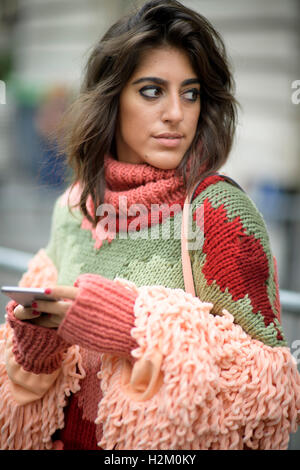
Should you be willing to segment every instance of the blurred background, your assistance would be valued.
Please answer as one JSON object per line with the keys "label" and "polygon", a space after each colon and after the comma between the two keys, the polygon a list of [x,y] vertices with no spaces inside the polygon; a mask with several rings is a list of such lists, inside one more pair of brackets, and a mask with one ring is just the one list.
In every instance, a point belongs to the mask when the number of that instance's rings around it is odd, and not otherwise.
{"label": "blurred background", "polygon": [[[121,15],[140,6],[145,1],[133,0],[0,0],[0,285],[16,285],[31,255],[47,244],[54,201],[65,189],[64,177],[68,176],[63,164],[55,158],[55,151],[48,144],[47,138],[63,112],[79,90],[84,65],[95,42]],[[254,201],[264,217],[269,231],[273,252],[277,258],[283,311],[282,321],[291,350],[300,350],[300,148],[300,0],[294,0],[203,0],[187,0],[182,3],[196,10],[208,18],[224,38],[236,81],[236,95],[242,107],[240,113],[235,143],[229,162],[221,170],[238,181]],[[290,449],[300,449],[300,432],[291,436]],[[0,321],[4,320],[6,298],[0,294]]]}

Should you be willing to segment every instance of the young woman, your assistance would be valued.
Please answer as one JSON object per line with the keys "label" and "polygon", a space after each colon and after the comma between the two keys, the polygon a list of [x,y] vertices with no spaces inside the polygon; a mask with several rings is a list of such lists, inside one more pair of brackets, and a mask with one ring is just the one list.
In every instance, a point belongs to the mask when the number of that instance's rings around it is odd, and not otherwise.
{"label": "young woman", "polygon": [[[60,143],[74,174],[74,180],[66,192],[56,202],[49,245],[37,252],[19,285],[45,287],[56,302],[39,301],[26,309],[12,300],[7,306],[7,324],[2,328],[1,391],[0,409],[1,445],[2,449],[200,449],[287,448],[290,432],[296,430],[300,407],[300,382],[296,366],[287,347],[279,319],[280,311],[276,270],[264,221],[249,197],[237,186],[216,172],[227,160],[234,136],[237,104],[233,96],[233,82],[221,37],[204,17],[173,0],[152,1],[145,4],[136,14],[123,18],[110,28],[94,49],[89,59],[80,96],[66,115]],[[204,214],[204,243],[189,250],[197,298],[184,292],[180,238],[175,236],[176,228],[181,226],[182,210],[186,196],[198,181],[193,195],[191,216],[193,229],[197,228],[199,213]]]}

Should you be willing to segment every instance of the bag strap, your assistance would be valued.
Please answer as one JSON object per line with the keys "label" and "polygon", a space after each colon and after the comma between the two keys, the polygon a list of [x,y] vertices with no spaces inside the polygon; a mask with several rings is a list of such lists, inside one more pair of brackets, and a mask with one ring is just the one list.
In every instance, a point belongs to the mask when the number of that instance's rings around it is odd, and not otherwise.
{"label": "bag strap", "polygon": [[184,279],[185,291],[195,296],[195,289],[190,258],[188,250],[188,241],[187,237],[188,233],[188,222],[189,216],[190,202],[193,200],[194,194],[198,186],[208,177],[217,175],[220,176],[230,183],[236,186],[244,192],[246,192],[233,179],[225,175],[222,175],[218,173],[214,173],[203,178],[198,181],[193,188],[187,195],[184,203],[182,216],[181,233],[181,254],[183,275]]}
{"label": "bag strap", "polygon": [[188,243],[187,237],[188,231],[188,222],[190,202],[191,198],[191,194],[188,194],[185,200],[183,210],[182,216],[181,233],[181,254],[183,275],[184,279],[185,291],[195,296],[195,290],[192,271],[190,259],[188,249],[187,243]]}

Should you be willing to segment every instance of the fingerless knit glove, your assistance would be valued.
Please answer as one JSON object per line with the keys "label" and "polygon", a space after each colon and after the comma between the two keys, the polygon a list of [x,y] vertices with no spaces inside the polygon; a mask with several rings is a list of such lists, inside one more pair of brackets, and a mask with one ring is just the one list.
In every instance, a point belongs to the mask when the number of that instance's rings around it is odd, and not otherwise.
{"label": "fingerless knit glove", "polygon": [[43,373],[50,374],[59,368],[62,360],[62,354],[71,344],[58,335],[56,330],[35,325],[27,321],[22,321],[16,318],[14,314],[14,308],[18,305],[15,301],[11,301],[6,305],[7,316],[7,320],[9,324],[14,331],[13,345],[13,352],[16,360],[26,371],[38,374]]}

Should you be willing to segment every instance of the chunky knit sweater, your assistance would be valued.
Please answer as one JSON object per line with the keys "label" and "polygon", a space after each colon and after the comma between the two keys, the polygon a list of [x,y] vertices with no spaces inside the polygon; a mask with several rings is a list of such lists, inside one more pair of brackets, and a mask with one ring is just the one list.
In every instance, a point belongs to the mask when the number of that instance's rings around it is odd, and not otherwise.
{"label": "chunky knit sweater", "polygon": [[[96,228],[77,209],[69,210],[68,204],[78,203],[80,191],[79,185],[60,196],[55,205],[50,239],[47,247],[36,254],[19,284],[25,286],[74,285],[79,287],[79,294],[72,304],[58,330],[52,330],[17,320],[12,312],[17,303],[11,301],[7,307],[7,323],[4,328],[0,345],[3,349],[5,360],[0,363],[1,392],[0,425],[2,432],[1,448],[51,448],[55,439],[62,443],[64,449],[91,449],[110,448],[106,431],[112,435],[111,422],[106,413],[116,413],[103,394],[108,378],[100,367],[111,357],[121,357],[133,363],[138,356],[138,348],[145,343],[141,335],[142,327],[137,328],[138,312],[149,302],[140,303],[147,287],[159,286],[157,305],[163,294],[169,300],[173,291],[180,296],[184,286],[182,271],[180,237],[175,237],[180,227],[185,193],[182,179],[172,170],[160,170],[145,164],[138,165],[120,162],[108,155],[105,159],[105,209]],[[256,382],[257,394],[264,395],[258,383],[269,374],[276,361],[273,356],[280,352],[282,375],[291,374],[291,383],[282,386],[280,393],[289,418],[284,423],[280,421],[282,436],[276,443],[281,449],[287,447],[289,432],[295,431],[300,407],[300,381],[288,350],[280,322],[280,308],[277,272],[265,224],[261,215],[249,197],[238,188],[232,185],[220,174],[206,178],[198,187],[192,201],[193,232],[197,229],[198,211],[204,211],[203,244],[190,252],[196,294],[201,301],[208,319],[206,341],[220,325],[214,319],[224,317],[225,324],[220,329],[225,332],[230,317],[230,328],[239,328],[238,335],[249,340],[258,357],[273,357],[262,366],[258,359],[257,367],[263,375]],[[6,409],[14,410],[15,420],[25,420],[26,413],[31,414],[34,407],[41,410],[35,421],[41,420],[42,439],[32,430],[27,436],[17,437],[16,424]],[[247,437],[241,435],[236,444],[240,449],[245,444],[255,447],[253,434],[249,431]],[[210,344],[207,361],[217,353]],[[266,395],[265,407],[273,392],[274,383]],[[211,441],[202,448],[218,448]],[[135,288],[130,288],[117,279],[128,281]],[[88,199],[87,208],[92,214],[93,204]],[[266,448],[272,448],[272,438],[271,433]],[[112,209],[118,217],[113,225]],[[239,358],[238,349],[234,348],[234,357]],[[152,448],[153,443],[144,444],[144,448]],[[277,377],[280,383],[281,372],[277,369]],[[138,448],[140,444],[136,441],[130,442]],[[237,339],[228,339],[231,346]]]}

